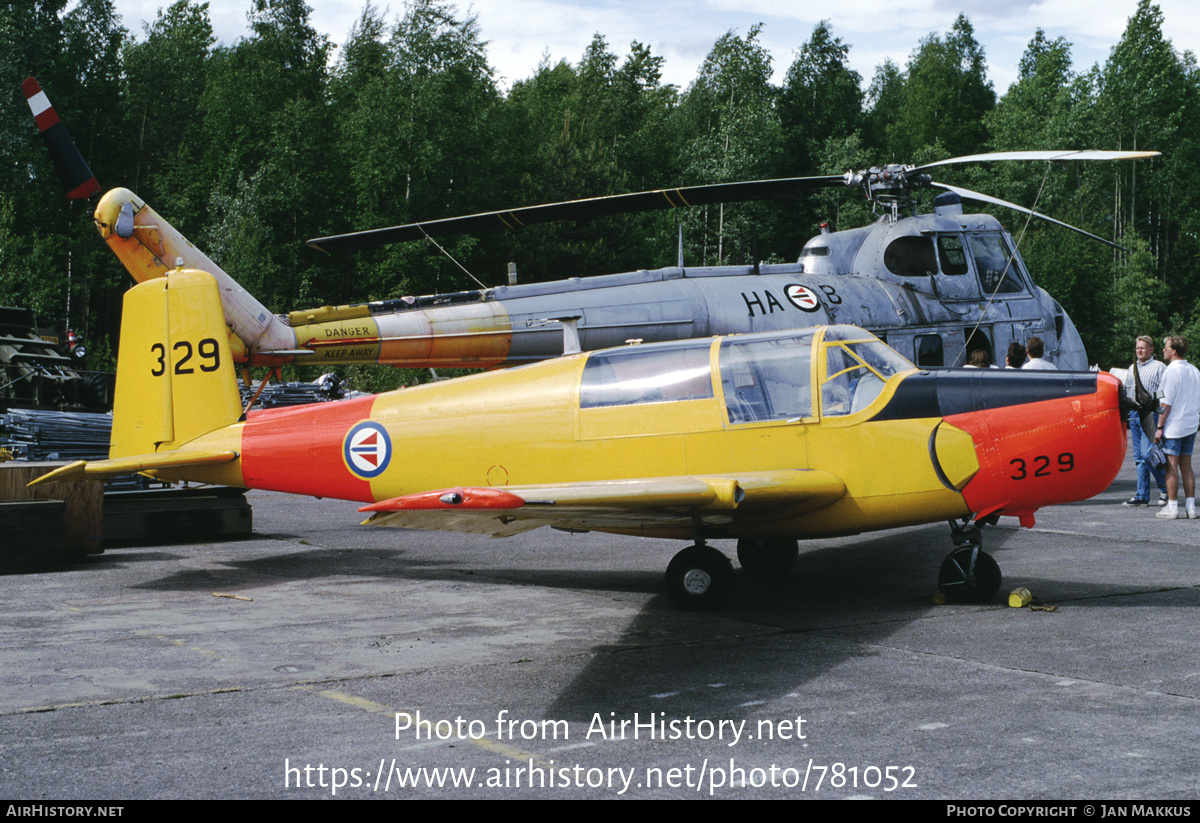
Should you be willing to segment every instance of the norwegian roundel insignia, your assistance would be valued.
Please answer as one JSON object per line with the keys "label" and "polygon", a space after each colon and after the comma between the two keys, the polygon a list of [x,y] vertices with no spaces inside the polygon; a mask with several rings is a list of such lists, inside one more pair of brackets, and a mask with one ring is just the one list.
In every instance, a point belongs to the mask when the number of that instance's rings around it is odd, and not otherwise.
{"label": "norwegian roundel insignia", "polygon": [[806,312],[815,312],[821,307],[818,299],[813,290],[805,286],[794,284],[789,284],[785,289],[785,294],[788,300],[797,308]]}
{"label": "norwegian roundel insignia", "polygon": [[360,477],[369,479],[379,476],[388,466],[391,454],[391,444],[389,435],[383,426],[373,421],[364,421],[354,426],[345,437],[343,449],[345,463],[352,473]]}

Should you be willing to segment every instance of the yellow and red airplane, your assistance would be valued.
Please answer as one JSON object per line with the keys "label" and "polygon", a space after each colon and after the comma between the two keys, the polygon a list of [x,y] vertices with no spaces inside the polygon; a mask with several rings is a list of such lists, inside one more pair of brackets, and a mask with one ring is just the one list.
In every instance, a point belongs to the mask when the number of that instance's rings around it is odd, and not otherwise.
{"label": "yellow and red airplane", "polygon": [[218,284],[208,273],[181,269],[131,288],[124,302],[110,460],[71,463],[42,479],[90,479],[142,471],[172,482],[184,480],[360,501],[372,524],[444,529],[507,536],[544,525],[694,541],[667,566],[667,591],[685,608],[712,609],[725,601],[733,585],[732,563],[706,540],[737,538],[739,560],[749,574],[784,574],[796,559],[798,538],[819,538],[948,520],[967,524],[940,573],[944,591],[965,600],[990,600],[1001,585],[998,566],[980,547],[975,520],[1015,514],[1028,527],[1041,506],[1086,499],[1108,487],[1122,463],[1125,445],[1118,380],[1107,374],[987,370],[920,371],[870,333],[848,325],[604,349],[359,399],[246,414],[241,408]]}

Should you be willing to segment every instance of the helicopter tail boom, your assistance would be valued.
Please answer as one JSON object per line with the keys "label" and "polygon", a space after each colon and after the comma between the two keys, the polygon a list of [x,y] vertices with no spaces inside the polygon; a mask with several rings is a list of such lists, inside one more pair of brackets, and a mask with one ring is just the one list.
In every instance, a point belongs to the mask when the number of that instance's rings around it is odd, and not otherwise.
{"label": "helicopter tail boom", "polygon": [[94,217],[99,234],[138,283],[165,276],[168,271],[180,266],[210,273],[217,282],[227,324],[239,340],[250,350],[267,351],[296,349],[296,338],[291,330],[220,267],[129,189],[117,188],[105,193],[97,206]]}

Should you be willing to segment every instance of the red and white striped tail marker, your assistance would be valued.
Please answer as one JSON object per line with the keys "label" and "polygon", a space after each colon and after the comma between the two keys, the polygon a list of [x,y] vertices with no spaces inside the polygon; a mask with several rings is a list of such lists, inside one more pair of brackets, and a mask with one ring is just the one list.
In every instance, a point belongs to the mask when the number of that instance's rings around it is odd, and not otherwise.
{"label": "red and white striped tail marker", "polygon": [[100,185],[60,120],[42,88],[35,78],[30,77],[23,82],[22,89],[46,145],[49,150],[57,172],[71,199],[83,199],[100,191]]}

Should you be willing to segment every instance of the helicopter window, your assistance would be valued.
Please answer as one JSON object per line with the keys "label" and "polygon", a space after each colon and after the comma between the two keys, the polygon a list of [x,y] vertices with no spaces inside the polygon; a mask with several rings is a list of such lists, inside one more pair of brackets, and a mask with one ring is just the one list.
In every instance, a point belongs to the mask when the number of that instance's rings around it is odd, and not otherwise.
{"label": "helicopter window", "polygon": [[830,253],[830,248],[827,246],[817,245],[819,246],[809,246],[804,248],[800,256],[828,256]]}
{"label": "helicopter window", "polygon": [[812,413],[810,375],[812,331],[798,336],[776,339],[741,341],[728,338],[721,343],[720,364],[723,389],[731,423],[743,423],[767,420],[785,420],[810,417]]}
{"label": "helicopter window", "polygon": [[916,364],[920,367],[942,367],[944,363],[943,343],[940,335],[918,335],[914,342],[915,346]]}
{"label": "helicopter window", "polygon": [[980,284],[984,291],[989,294],[1022,292],[1024,288],[1016,270],[1016,266],[1002,237],[997,234],[970,236],[970,244],[979,274]]}
{"label": "helicopter window", "polygon": [[884,254],[884,264],[889,271],[900,276],[909,277],[923,277],[937,272],[937,266],[932,239],[921,236],[907,236],[897,238],[888,245]]}
{"label": "helicopter window", "polygon": [[968,273],[967,259],[962,240],[958,235],[939,235],[938,240],[938,249],[943,273],[949,275],[963,275]]}
{"label": "helicopter window", "polygon": [[581,408],[589,408],[710,398],[714,397],[709,360],[709,345],[706,341],[698,344],[661,346],[636,346],[595,353],[589,357],[583,372],[580,401]]}

